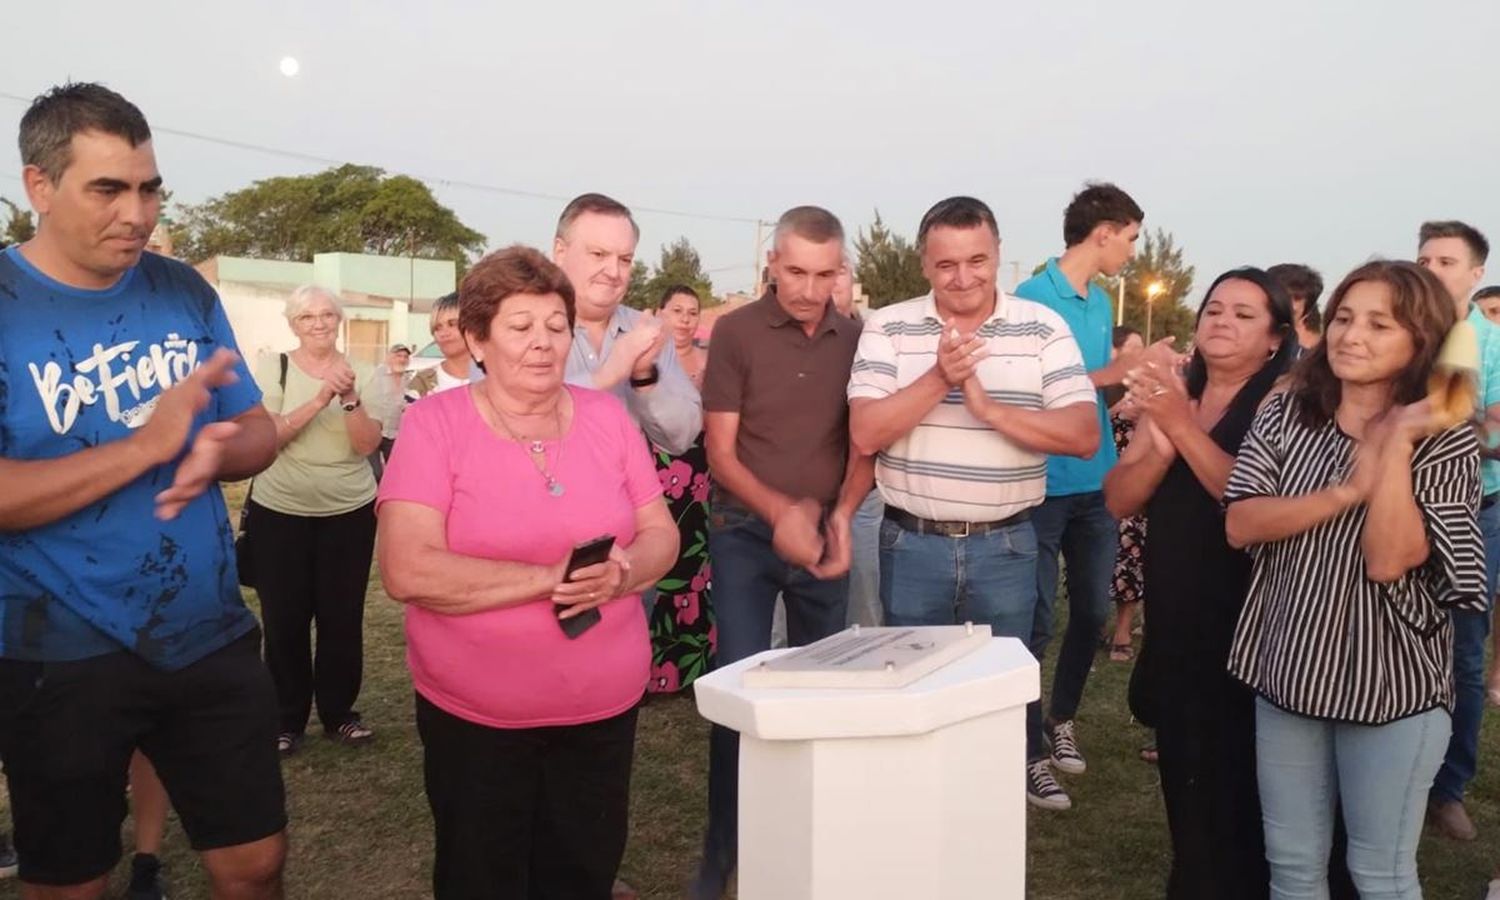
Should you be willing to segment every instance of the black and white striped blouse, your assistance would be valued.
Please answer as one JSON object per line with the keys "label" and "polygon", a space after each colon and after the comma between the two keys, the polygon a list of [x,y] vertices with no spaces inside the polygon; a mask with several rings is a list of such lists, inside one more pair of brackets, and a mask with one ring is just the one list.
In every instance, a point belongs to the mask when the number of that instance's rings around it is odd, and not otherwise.
{"label": "black and white striped blouse", "polygon": [[[1380,584],[1367,579],[1360,537],[1367,510],[1360,504],[1302,534],[1250,548],[1254,559],[1252,581],[1231,649],[1229,671],[1272,703],[1296,714],[1371,725],[1381,724],[1441,706],[1451,710],[1453,701],[1451,631],[1448,608],[1484,609],[1485,582],[1482,539],[1477,522],[1480,489],[1478,443],[1471,427],[1463,424],[1417,442],[1412,462],[1414,496],[1425,523],[1431,550],[1427,562],[1391,584]],[[1297,496],[1321,490],[1346,479],[1356,442],[1331,423],[1309,430],[1296,419],[1297,400],[1283,393],[1262,408],[1239,452],[1224,498],[1227,503],[1259,496]]]}

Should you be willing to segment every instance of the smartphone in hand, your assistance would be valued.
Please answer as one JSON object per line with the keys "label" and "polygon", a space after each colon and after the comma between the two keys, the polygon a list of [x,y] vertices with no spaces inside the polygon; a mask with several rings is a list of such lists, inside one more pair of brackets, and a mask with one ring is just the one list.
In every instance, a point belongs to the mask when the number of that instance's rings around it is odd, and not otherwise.
{"label": "smartphone in hand", "polygon": [[[608,560],[615,541],[614,535],[605,535],[575,546],[569,558],[565,571],[565,580],[572,580],[571,575],[578,570],[602,563]],[[557,620],[567,638],[575,639],[602,620],[602,615],[597,607],[570,618]],[[554,604],[554,613],[560,616],[567,608],[564,604]]]}

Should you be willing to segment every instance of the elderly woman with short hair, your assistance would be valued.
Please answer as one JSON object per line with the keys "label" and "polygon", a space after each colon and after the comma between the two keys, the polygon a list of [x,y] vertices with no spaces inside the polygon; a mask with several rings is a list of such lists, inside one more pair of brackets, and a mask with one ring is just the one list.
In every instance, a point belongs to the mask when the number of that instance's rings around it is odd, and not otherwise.
{"label": "elderly woman with short hair", "polygon": [[[351,745],[368,742],[373,735],[353,707],[361,687],[363,610],[374,539],[375,480],[367,458],[379,445],[382,426],[365,411],[360,393],[370,384],[368,371],[357,373],[336,346],[343,312],[337,296],[313,285],[297,288],[286,303],[285,314],[298,341],[296,350],[262,359],[255,374],[275,423],[280,450],[274,463],[251,482],[247,526],[255,545],[252,581],[260,596],[266,660],[277,690],[280,712],[278,749],[286,756],[299,748],[314,698],[326,737]],[[310,636],[316,624],[316,655]]]}
{"label": "elderly woman with short hair", "polygon": [[[435,826],[434,894],[439,899],[490,897],[608,898],[624,848],[637,706],[647,686],[650,649],[640,591],[655,584],[677,558],[678,537],[643,437],[620,401],[611,394],[563,383],[573,333],[574,291],[563,272],[534,249],[517,246],[489,255],[466,274],[460,290],[460,328],[484,379],[411,406],[379,491],[379,556],[386,592],[405,607],[405,626],[424,760],[425,786]],[[610,535],[614,546],[600,563],[569,565],[574,547]]]}

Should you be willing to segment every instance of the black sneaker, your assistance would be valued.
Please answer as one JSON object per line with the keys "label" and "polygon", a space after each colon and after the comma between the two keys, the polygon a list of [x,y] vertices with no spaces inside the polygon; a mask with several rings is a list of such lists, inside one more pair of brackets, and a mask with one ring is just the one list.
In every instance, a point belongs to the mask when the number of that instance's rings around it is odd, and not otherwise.
{"label": "black sneaker", "polygon": [[1039,808],[1051,810],[1066,810],[1071,808],[1071,800],[1052,775],[1049,759],[1044,758],[1028,763],[1026,772],[1027,792],[1027,799],[1030,804]]}
{"label": "black sneaker", "polygon": [[158,857],[152,854],[136,853],[132,860],[130,882],[125,896],[127,900],[167,900],[161,878],[162,865]]}
{"label": "black sneaker", "polygon": [[1051,763],[1060,771],[1067,774],[1083,774],[1086,770],[1086,761],[1079,750],[1075,736],[1073,719],[1055,723],[1049,730],[1049,741],[1051,748]]}
{"label": "black sneaker", "polygon": [[17,874],[18,866],[18,856],[7,833],[0,832],[0,879],[13,877]]}

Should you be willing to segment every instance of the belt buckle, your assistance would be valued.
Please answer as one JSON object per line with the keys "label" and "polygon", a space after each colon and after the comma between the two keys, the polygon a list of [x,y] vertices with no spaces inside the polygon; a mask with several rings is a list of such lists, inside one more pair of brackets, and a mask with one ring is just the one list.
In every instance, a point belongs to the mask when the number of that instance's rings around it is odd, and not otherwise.
{"label": "belt buckle", "polygon": [[950,536],[957,539],[966,538],[970,536],[971,523],[966,521],[967,522],[962,523],[962,532],[955,531]]}

